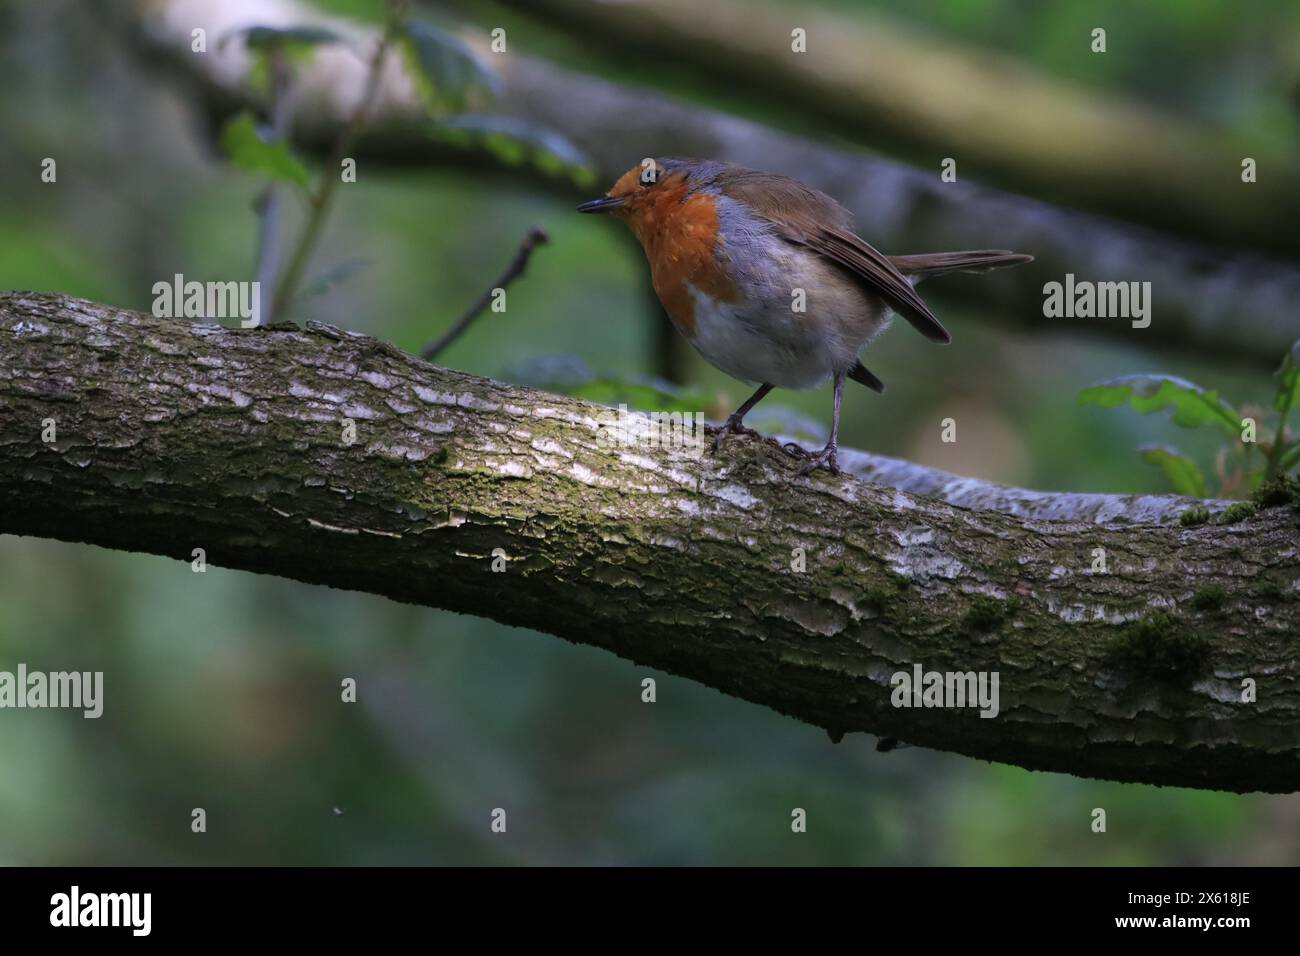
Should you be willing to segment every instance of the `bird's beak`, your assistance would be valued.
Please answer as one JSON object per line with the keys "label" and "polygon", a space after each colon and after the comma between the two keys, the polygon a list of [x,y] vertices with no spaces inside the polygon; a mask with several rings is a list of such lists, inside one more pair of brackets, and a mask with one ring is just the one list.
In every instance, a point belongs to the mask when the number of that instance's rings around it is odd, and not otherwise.
{"label": "bird's beak", "polygon": [[577,211],[583,213],[599,213],[608,211],[619,207],[623,205],[623,199],[618,197],[605,196],[584,203],[576,207]]}

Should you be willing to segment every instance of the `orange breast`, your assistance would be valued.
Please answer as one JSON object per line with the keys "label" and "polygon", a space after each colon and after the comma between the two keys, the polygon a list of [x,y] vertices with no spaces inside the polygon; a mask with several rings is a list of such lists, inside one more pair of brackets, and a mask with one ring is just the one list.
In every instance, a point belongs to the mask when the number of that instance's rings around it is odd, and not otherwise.
{"label": "orange breast", "polygon": [[642,207],[628,221],[643,246],[651,269],[653,286],[674,325],[686,338],[693,338],[695,331],[695,302],[690,288],[722,302],[735,302],[739,297],[738,290],[727,274],[718,267],[714,252],[720,240],[718,215],[714,196],[699,193],[682,202],[686,189],[684,182],[677,188],[666,182],[656,192],[655,202]]}

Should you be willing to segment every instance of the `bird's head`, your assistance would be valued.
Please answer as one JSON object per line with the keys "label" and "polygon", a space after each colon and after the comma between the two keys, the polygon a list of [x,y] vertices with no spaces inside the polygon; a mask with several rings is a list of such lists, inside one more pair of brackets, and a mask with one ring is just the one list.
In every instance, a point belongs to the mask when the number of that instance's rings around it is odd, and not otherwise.
{"label": "bird's head", "polygon": [[609,213],[628,222],[634,229],[663,219],[668,209],[684,202],[699,189],[709,184],[723,167],[722,163],[683,159],[651,159],[647,158],[623,174],[604,196],[579,205],[577,211],[585,213]]}

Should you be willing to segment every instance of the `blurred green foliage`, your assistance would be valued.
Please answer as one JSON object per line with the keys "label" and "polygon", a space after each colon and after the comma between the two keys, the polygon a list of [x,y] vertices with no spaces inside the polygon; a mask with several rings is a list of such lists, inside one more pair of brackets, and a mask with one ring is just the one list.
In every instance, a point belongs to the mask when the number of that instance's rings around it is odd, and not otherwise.
{"label": "blurred green foliage", "polygon": [[[882,10],[925,31],[998,52],[1064,79],[1105,89],[1217,121],[1266,143],[1295,146],[1300,138],[1300,5],[1290,0],[1141,0],[1095,0],[1045,3],[1038,0],[874,0],[817,0],[817,5],[849,17]],[[1102,56],[1079,56],[1080,43],[1097,27],[1107,29],[1107,53]]]}
{"label": "blurred green foliage", "polygon": [[[1215,460],[1220,483],[1215,494],[1222,497],[1243,497],[1264,482],[1285,474],[1300,463],[1300,443],[1287,427],[1288,419],[1300,393],[1300,340],[1296,340],[1273,377],[1276,390],[1270,405],[1276,421],[1261,420],[1266,413],[1252,409],[1250,416],[1232,406],[1215,392],[1175,376],[1151,374],[1121,376],[1086,388],[1080,393],[1080,404],[1111,408],[1129,407],[1143,414],[1168,411],[1172,422],[1188,430],[1212,425],[1225,439]],[[1149,445],[1141,450],[1143,460],[1158,467],[1176,493],[1206,498],[1210,493],[1205,473],[1195,460],[1171,447]]]}
{"label": "blurred green foliage", "polygon": [[[105,716],[96,722],[69,712],[0,712],[0,863],[670,863],[1099,864],[1300,863],[1296,797],[1232,795],[1107,783],[1025,771],[913,748],[882,754],[861,734],[833,746],[822,732],[719,693],[555,638],[364,596],[154,557],[0,536],[0,666],[105,671]],[[0,8],[5,149],[0,150],[0,288],[51,289],[148,310],[152,283],[180,271],[196,279],[252,277],[256,220],[250,178],[228,165],[196,120],[187,89],[165,80],[81,4],[60,0]],[[497,275],[529,225],[542,224],[550,235],[500,313],[488,313],[440,358],[449,366],[507,379],[547,356],[578,357],[602,380],[653,392],[652,328],[665,320],[648,298],[642,254],[617,225],[573,214],[570,199],[462,169],[368,170],[341,192],[308,280],[351,264],[352,275],[309,300],[302,316],[370,333],[412,351],[436,335]],[[1158,369],[1262,405],[1273,397],[1267,373],[1144,348],[1142,341],[1011,333],[952,308],[942,315],[957,344],[940,350],[902,328],[879,341],[871,364],[890,384],[887,397],[856,389],[847,395],[842,442],[967,474],[1057,490],[1163,491],[1163,480],[1129,450],[1173,435],[1169,421],[1077,407],[1077,390],[1095,380]],[[1300,16],[1295,3],[919,3],[891,0],[869,5],[1074,77],[1293,137],[1294,123],[1259,95],[1267,60]],[[719,416],[747,395],[746,388],[692,358],[685,392]],[[827,424],[830,392],[773,395],[764,406]],[[1081,61],[1066,52],[1104,6],[1113,55]],[[960,442],[941,442],[940,421],[960,410]],[[1216,436],[1188,433],[1190,455],[1212,455]],[[43,156],[59,157],[58,185],[38,182]],[[489,834],[489,813],[507,809],[509,835]],[[190,833],[191,808],[208,810],[208,834]],[[808,810],[808,834],[790,833],[792,808]],[[358,704],[340,702],[342,678],[358,680]],[[640,702],[643,677],[658,679],[657,704]],[[1090,831],[1094,807],[1108,810],[1109,833]],[[353,12],[378,4],[332,0],[322,6]],[[824,3],[854,17],[857,2]]]}

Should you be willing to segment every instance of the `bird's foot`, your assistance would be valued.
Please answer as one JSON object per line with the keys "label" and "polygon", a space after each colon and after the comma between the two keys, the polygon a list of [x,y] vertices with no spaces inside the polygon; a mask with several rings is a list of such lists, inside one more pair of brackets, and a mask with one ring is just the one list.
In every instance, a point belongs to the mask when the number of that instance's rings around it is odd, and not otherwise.
{"label": "bird's foot", "polygon": [[742,418],[733,415],[728,417],[725,423],[717,429],[717,433],[712,444],[712,451],[717,454],[726,437],[731,434],[738,434],[761,437],[758,432],[742,424]]}
{"label": "bird's foot", "polygon": [[[837,459],[837,443],[830,442],[821,452],[811,456],[811,460],[801,468],[799,474],[805,476],[823,467],[833,474],[841,474]],[[810,454],[804,451],[804,455]]]}

